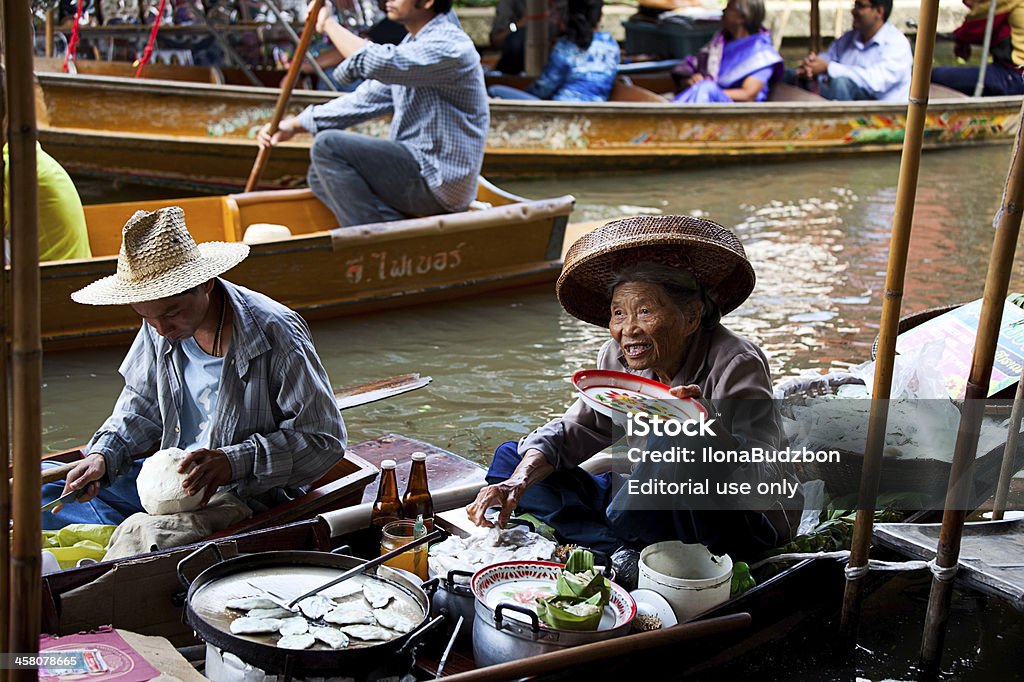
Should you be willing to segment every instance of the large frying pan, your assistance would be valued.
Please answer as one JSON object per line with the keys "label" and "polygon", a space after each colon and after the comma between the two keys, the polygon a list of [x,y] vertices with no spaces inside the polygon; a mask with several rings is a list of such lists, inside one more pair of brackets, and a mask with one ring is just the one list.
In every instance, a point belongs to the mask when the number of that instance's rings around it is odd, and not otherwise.
{"label": "large frying pan", "polygon": [[[417,625],[412,631],[385,642],[361,642],[353,637],[348,648],[332,649],[318,642],[313,648],[302,650],[283,649],[276,646],[279,635],[242,635],[230,633],[230,622],[243,614],[225,608],[227,600],[261,594],[255,586],[289,599],[325,583],[347,570],[364,563],[362,559],[339,554],[309,551],[266,552],[224,560],[214,542],[197,549],[178,564],[178,576],[187,591],[183,620],[207,643],[234,654],[247,663],[268,672],[288,677],[314,675],[348,676],[364,680],[408,672],[412,665],[414,649],[426,633],[441,622],[441,616],[429,621],[430,595],[437,587],[436,579],[421,584],[403,573],[382,566],[376,572],[356,576],[321,593],[328,597],[345,594],[352,583],[369,581],[394,595],[391,605]],[[189,563],[209,548],[216,553],[219,561],[202,572],[191,582],[186,576]]]}

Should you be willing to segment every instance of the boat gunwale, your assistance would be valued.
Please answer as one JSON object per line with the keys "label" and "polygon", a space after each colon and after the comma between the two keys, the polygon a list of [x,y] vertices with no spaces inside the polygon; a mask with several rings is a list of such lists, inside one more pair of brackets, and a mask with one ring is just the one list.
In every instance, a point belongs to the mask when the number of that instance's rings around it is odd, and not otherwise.
{"label": "boat gunwale", "polygon": [[[743,118],[765,113],[825,114],[906,113],[907,103],[870,100],[855,102],[821,100],[789,102],[753,102],[695,106],[668,102],[613,102],[581,103],[577,102],[489,100],[492,117],[496,114],[528,114],[547,115],[564,111],[571,114],[608,115],[629,111],[699,117],[725,115],[729,118]],[[160,96],[195,96],[200,93],[226,99],[243,99],[261,101],[271,104],[280,92],[277,88],[233,86],[152,79],[129,80],[119,77],[36,72],[37,81],[43,88],[48,81],[64,87],[87,88],[102,85],[112,91],[156,94]],[[941,103],[943,111],[956,112],[983,108],[1020,109],[1024,96],[996,96],[988,97],[936,98],[928,102],[934,105]],[[321,104],[342,95],[327,92],[297,91],[292,94],[293,101],[311,104]]]}

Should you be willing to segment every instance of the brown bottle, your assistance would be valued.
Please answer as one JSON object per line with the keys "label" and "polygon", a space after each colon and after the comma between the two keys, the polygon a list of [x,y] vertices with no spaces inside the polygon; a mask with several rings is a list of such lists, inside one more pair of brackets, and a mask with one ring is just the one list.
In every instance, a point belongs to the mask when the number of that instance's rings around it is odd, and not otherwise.
{"label": "brown bottle", "polygon": [[426,464],[426,454],[422,452],[415,452],[411,455],[412,465],[406,490],[402,500],[402,505],[404,517],[414,519],[419,515],[423,516],[424,522],[428,531],[432,530],[434,513],[432,499],[428,488]]}
{"label": "brown bottle", "polygon": [[394,460],[389,459],[381,461],[381,476],[377,496],[371,511],[371,524],[379,528],[390,522],[402,518],[402,506],[399,498],[396,474],[396,464]]}

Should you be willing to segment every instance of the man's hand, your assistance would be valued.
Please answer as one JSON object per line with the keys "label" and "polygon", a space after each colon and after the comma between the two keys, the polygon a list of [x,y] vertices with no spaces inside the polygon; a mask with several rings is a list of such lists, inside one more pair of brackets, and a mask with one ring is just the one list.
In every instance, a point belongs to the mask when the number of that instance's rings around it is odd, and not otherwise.
{"label": "man's hand", "polygon": [[[83,491],[77,501],[83,503],[95,498],[101,487],[99,481],[106,474],[105,461],[102,455],[98,453],[92,453],[75,466],[66,478],[62,496],[76,490]],[[59,511],[64,505],[54,508],[53,513]]]}
{"label": "man's hand", "polygon": [[699,399],[703,397],[702,392],[699,386],[691,384],[682,386],[671,387],[669,391],[673,397],[680,399],[692,398]]}
{"label": "man's hand", "polygon": [[685,81],[687,89],[688,88],[706,79],[702,73],[697,72],[690,75]]}
{"label": "man's hand", "polygon": [[812,79],[822,74],[826,73],[830,62],[827,60],[812,52],[805,58],[797,69],[797,75],[802,78]]}
{"label": "man's hand", "polygon": [[257,142],[261,148],[270,147],[289,140],[301,129],[296,117],[290,117],[281,121],[276,132],[272,137],[270,133],[271,124],[267,122],[260,130],[257,135]]}
{"label": "man's hand", "polygon": [[182,485],[188,495],[204,494],[201,506],[205,507],[210,499],[220,486],[229,483],[231,479],[231,466],[225,454],[219,450],[199,449],[188,453],[179,466],[178,473],[188,473]]}
{"label": "man's hand", "polygon": [[[315,26],[315,30],[321,34],[325,33],[329,22],[333,21],[337,24],[334,13],[332,2],[328,1],[323,4],[318,14]],[[310,2],[307,8],[307,15],[313,8],[314,2]]]}

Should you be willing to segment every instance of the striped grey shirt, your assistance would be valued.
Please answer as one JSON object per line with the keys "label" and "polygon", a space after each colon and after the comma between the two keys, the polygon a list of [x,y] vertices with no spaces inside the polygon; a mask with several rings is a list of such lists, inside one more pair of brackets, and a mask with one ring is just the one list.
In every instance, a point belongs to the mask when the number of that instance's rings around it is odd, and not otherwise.
{"label": "striped grey shirt", "polygon": [[445,13],[432,18],[415,36],[407,35],[399,45],[370,43],[341,63],[334,76],[343,82],[366,79],[353,93],[341,96],[323,105],[312,105],[299,114],[298,123],[309,132],[332,128],[344,128],[392,112],[390,139],[404,145],[418,162],[424,178],[439,202],[451,211],[464,211],[475,197],[489,123],[489,111],[479,56],[470,38]]}
{"label": "striped grey shirt", "polygon": [[[232,487],[242,499],[252,499],[275,488],[289,489],[293,495],[322,476],[344,456],[347,434],[326,373],[314,349],[307,325],[297,313],[263,295],[218,278],[229,299],[234,315],[232,340],[224,362],[210,440],[212,449],[224,451],[232,467]],[[112,413],[88,444],[86,452],[103,454],[108,470],[103,484],[108,484],[131,467],[131,454],[147,451],[159,442],[161,448],[178,447],[180,435],[179,418],[183,393],[180,344],[164,339],[145,321],[119,370],[126,382]]]}

